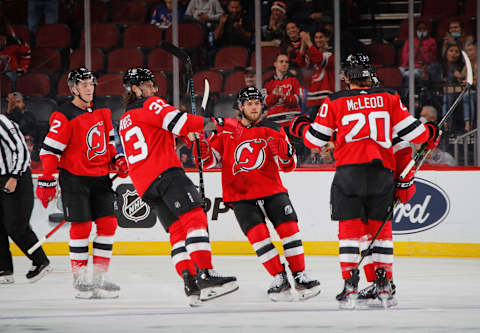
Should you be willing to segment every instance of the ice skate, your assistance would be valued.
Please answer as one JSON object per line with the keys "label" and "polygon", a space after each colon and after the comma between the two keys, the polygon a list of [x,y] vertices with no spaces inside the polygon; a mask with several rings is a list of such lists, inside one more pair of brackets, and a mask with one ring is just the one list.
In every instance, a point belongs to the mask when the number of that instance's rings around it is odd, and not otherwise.
{"label": "ice skate", "polygon": [[75,294],[75,298],[80,299],[88,299],[92,298],[93,292],[93,287],[92,283],[88,281],[86,269],[82,269],[78,272],[74,273],[74,279],[73,286],[76,292]]}
{"label": "ice skate", "polygon": [[284,301],[288,302],[293,301],[293,296],[291,292],[291,286],[288,280],[286,271],[284,271],[276,275],[275,275],[271,285],[267,292],[271,300],[275,302]]}
{"label": "ice skate", "polygon": [[37,266],[33,265],[32,266],[26,275],[28,282],[32,283],[36,282],[49,273],[53,270],[53,269],[49,262],[48,261],[45,263],[41,264]]}
{"label": "ice skate", "polygon": [[295,288],[299,296],[299,300],[306,300],[316,296],[321,292],[320,286],[320,282],[317,280],[309,278],[305,272],[306,271],[302,271],[293,273],[295,284]]}
{"label": "ice skate", "polygon": [[[357,305],[362,307],[375,308],[383,307],[382,301],[378,298],[378,294],[377,289],[375,283],[371,284],[358,292]],[[392,280],[390,280],[392,291],[392,295],[395,295],[395,291],[396,287]]]}
{"label": "ice skate", "polygon": [[13,272],[11,271],[5,271],[1,270],[0,273],[0,284],[13,284],[14,282]]}
{"label": "ice skate", "polygon": [[197,285],[196,278],[195,276],[192,276],[188,270],[183,270],[182,275],[184,282],[184,290],[189,302],[189,305],[193,307],[200,306],[201,303],[200,298],[200,290]]}
{"label": "ice skate", "polygon": [[377,296],[381,303],[384,308],[389,308],[397,305],[397,301],[394,295],[395,294],[395,290],[392,286],[391,280],[386,277],[386,270],[383,268],[379,268],[376,270],[377,278],[375,281],[375,286],[377,290]]}
{"label": "ice skate", "polygon": [[235,291],[239,288],[237,283],[236,277],[230,276],[223,276],[219,274],[219,273],[212,269],[201,269],[197,275],[197,284],[200,291],[200,300],[205,301],[210,300]]}
{"label": "ice skate", "polygon": [[119,296],[120,287],[116,284],[110,281],[106,277],[106,273],[102,272],[95,272],[93,282],[92,280],[93,289],[92,298],[101,299],[111,299],[118,298]]}
{"label": "ice skate", "polygon": [[353,309],[356,307],[356,303],[358,294],[357,291],[359,279],[359,273],[358,269],[352,269],[350,273],[351,277],[345,280],[344,288],[341,293],[340,293],[335,297],[339,303],[339,309]]}

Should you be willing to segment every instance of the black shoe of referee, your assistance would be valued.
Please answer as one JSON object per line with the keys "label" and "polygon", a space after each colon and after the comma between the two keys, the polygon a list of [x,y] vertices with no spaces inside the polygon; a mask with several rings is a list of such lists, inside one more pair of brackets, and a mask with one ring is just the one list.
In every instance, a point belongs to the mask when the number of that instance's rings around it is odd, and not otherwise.
{"label": "black shoe of referee", "polygon": [[50,261],[48,261],[36,266],[38,265],[33,265],[27,273],[26,276],[27,280],[31,283],[37,282],[39,280],[53,270],[53,269],[50,265]]}

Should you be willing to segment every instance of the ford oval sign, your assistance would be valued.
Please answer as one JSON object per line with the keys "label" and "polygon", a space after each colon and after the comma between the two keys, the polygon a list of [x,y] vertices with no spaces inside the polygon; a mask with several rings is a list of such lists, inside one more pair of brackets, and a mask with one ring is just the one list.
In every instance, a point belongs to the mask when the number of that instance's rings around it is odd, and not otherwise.
{"label": "ford oval sign", "polygon": [[416,192],[409,202],[405,204],[400,203],[395,208],[394,215],[392,222],[393,234],[397,235],[402,234],[408,234],[421,232],[432,228],[438,225],[445,219],[449,212],[450,206],[450,201],[445,191],[435,184],[424,179],[419,178],[415,178]]}

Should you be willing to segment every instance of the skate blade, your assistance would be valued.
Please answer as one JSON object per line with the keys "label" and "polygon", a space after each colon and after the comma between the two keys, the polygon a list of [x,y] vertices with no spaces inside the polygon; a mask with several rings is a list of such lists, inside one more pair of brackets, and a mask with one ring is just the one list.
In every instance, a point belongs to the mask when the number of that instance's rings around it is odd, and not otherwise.
{"label": "skate blade", "polygon": [[298,301],[304,301],[312,298],[320,294],[321,292],[321,290],[320,285],[307,289],[296,289],[299,297]]}
{"label": "skate blade", "polygon": [[208,301],[216,298],[233,292],[239,289],[239,287],[235,280],[227,283],[220,286],[210,287],[202,289],[200,293],[200,300],[203,301]]}
{"label": "skate blade", "polygon": [[385,309],[395,306],[398,304],[396,298],[387,294],[388,293],[382,293],[384,294],[379,294],[378,297],[381,303],[380,303],[378,307],[382,307]]}
{"label": "skate blade", "polygon": [[78,299],[91,299],[93,295],[93,291],[91,290],[89,291],[77,291],[75,295],[75,298]]}
{"label": "skate blade", "polygon": [[273,302],[290,302],[294,301],[294,297],[290,288],[288,290],[278,293],[272,293],[268,294],[270,298]]}
{"label": "skate blade", "polygon": [[13,275],[11,276],[4,276],[0,277],[0,284],[12,284],[14,283],[14,279]]}
{"label": "skate blade", "polygon": [[200,297],[199,295],[191,295],[189,296],[188,297],[188,303],[190,307],[197,307],[201,306],[201,302]]}
{"label": "skate blade", "polygon": [[119,290],[113,291],[106,290],[102,289],[94,289],[92,295],[91,299],[114,299],[119,298]]}
{"label": "skate blade", "polygon": [[26,280],[30,283],[34,283],[38,281],[42,278],[49,273],[53,271],[53,267],[49,265],[44,269],[36,276],[30,279],[28,279]]}
{"label": "skate blade", "polygon": [[356,308],[357,302],[357,294],[350,294],[352,295],[348,295],[346,300],[342,301],[339,301],[339,308],[341,309],[348,310],[352,310]]}

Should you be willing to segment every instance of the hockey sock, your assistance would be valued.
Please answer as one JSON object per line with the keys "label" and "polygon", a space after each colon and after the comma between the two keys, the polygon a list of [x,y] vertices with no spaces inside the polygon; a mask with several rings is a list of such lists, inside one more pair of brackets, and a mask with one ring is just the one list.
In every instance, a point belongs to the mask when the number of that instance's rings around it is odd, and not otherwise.
{"label": "hockey sock", "polygon": [[290,222],[285,222],[277,226],[276,230],[278,234],[282,240],[284,251],[285,257],[289,264],[291,271],[294,272],[305,271],[305,263],[304,250],[298,227],[297,221],[288,221]]}
{"label": "hockey sock", "polygon": [[72,272],[75,274],[81,270],[82,268],[87,266],[89,254],[88,249],[89,236],[91,231],[92,226],[91,221],[86,222],[71,222],[70,229],[70,236],[69,245],[70,259],[72,268]]}
{"label": "hockey sock", "polygon": [[[387,272],[387,278],[391,279],[392,275],[393,257],[394,259],[393,252],[392,229],[392,222],[388,221],[384,226],[378,236],[373,245],[372,249],[373,265],[375,270],[378,268],[384,268]],[[383,221],[369,220],[368,221],[368,226],[370,235],[374,235],[378,230]]]}
{"label": "hockey sock", "polygon": [[269,232],[265,223],[261,223],[253,227],[248,231],[246,236],[252,245],[258,257],[263,265],[272,276],[274,276],[284,271],[284,268],[280,261],[280,258],[277,250],[271,241]]}
{"label": "hockey sock", "polygon": [[97,229],[97,234],[93,242],[93,262],[95,270],[99,272],[107,272],[109,267],[110,261],[112,254],[114,236],[117,226],[117,221],[116,217],[112,216],[98,218],[95,222]]}
{"label": "hockey sock", "polygon": [[348,279],[351,277],[350,272],[357,264],[359,260],[359,254],[360,240],[366,233],[365,224],[358,218],[356,219],[339,221],[339,231],[338,235],[339,241],[339,256],[342,275],[342,279]]}
{"label": "hockey sock", "polygon": [[363,261],[363,268],[366,278],[367,282],[373,282],[376,278],[375,267],[374,269],[372,254],[372,249],[369,250],[368,253],[366,251],[370,243],[372,238],[372,234],[368,234],[363,236],[360,241],[360,246],[361,254],[365,257]]}
{"label": "hockey sock", "polygon": [[201,207],[198,207],[180,216],[179,221],[184,225],[186,232],[185,246],[190,257],[199,270],[202,269],[212,269],[211,256],[211,249],[207,227],[207,218],[205,213]]}
{"label": "hockey sock", "polygon": [[196,271],[193,263],[188,253],[185,245],[186,231],[182,223],[178,220],[169,227],[170,241],[172,246],[171,255],[172,261],[179,276],[183,278],[182,273],[186,268],[190,273],[192,275],[196,275]]}

